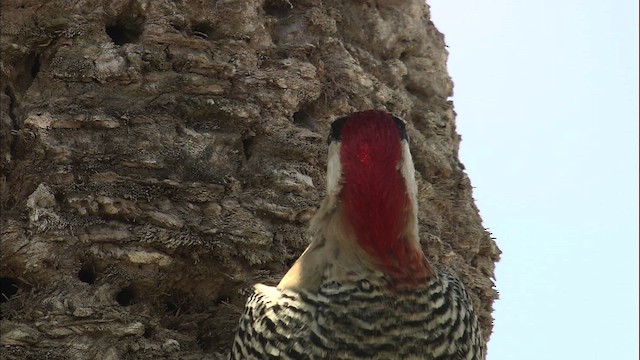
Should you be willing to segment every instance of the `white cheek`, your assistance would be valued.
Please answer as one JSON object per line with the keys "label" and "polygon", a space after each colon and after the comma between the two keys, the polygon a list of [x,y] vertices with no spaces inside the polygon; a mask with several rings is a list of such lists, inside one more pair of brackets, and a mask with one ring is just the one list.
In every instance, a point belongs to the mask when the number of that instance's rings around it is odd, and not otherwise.
{"label": "white cheek", "polygon": [[335,142],[330,144],[328,152],[327,171],[327,195],[337,194],[340,189],[340,185],[342,169],[340,159],[340,144]]}
{"label": "white cheek", "polygon": [[408,234],[410,238],[414,239],[417,244],[419,244],[419,232],[417,218],[418,207],[417,198],[417,186],[415,178],[415,172],[414,165],[407,141],[402,141],[402,150],[403,154],[401,168],[400,170],[405,182],[407,190],[412,206],[412,220]]}
{"label": "white cheek", "polygon": [[402,165],[401,172],[406,184],[408,192],[413,202],[414,201],[417,193],[417,185],[415,179],[415,172],[414,165],[410,151],[408,143],[406,141],[402,141],[402,152],[403,150]]}

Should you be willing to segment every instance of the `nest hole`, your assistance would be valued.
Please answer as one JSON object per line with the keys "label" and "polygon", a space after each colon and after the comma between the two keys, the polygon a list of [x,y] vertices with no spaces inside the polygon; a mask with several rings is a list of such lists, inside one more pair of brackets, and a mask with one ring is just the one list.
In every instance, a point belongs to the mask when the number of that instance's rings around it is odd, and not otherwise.
{"label": "nest hole", "polygon": [[107,24],[105,28],[106,33],[111,39],[114,44],[119,45],[123,45],[127,43],[136,43],[140,38],[143,32],[145,20],[142,10],[137,2],[132,1],[122,13],[112,22]]}
{"label": "nest hole", "polygon": [[291,10],[292,10],[293,6],[289,0],[267,0],[264,4],[263,9],[267,15],[282,19],[288,17]]}
{"label": "nest hole", "polygon": [[30,70],[30,74],[33,80],[34,79],[35,79],[40,71],[41,64],[40,62],[40,58],[37,56],[36,56]]}
{"label": "nest hole", "polygon": [[78,279],[83,282],[89,284],[94,284],[96,280],[96,273],[93,267],[87,266],[83,266],[78,272]]}
{"label": "nest hole", "polygon": [[150,326],[146,326],[145,329],[144,334],[143,332],[143,337],[148,338],[150,338],[154,336],[156,332],[155,328],[154,328]]}
{"label": "nest hole", "polygon": [[191,27],[191,31],[193,35],[204,39],[208,39],[213,37],[215,30],[214,32],[214,28],[211,24],[204,22],[200,22],[193,24]]}
{"label": "nest hole", "polygon": [[307,108],[302,108],[293,114],[293,122],[296,126],[308,129],[313,131],[317,131],[315,122],[313,118]]}
{"label": "nest hole", "polygon": [[177,316],[180,312],[180,306],[173,301],[169,300],[165,301],[165,312],[170,316]]}
{"label": "nest hole", "polygon": [[227,304],[231,302],[231,297],[226,294],[221,294],[215,298],[214,303],[214,304],[219,305],[223,304]]}
{"label": "nest hole", "polygon": [[196,343],[199,348],[205,352],[209,352],[214,350],[219,341],[217,337],[211,332],[202,332],[197,335],[196,339]]}
{"label": "nest hole", "polygon": [[253,137],[249,137],[242,140],[243,150],[243,154],[246,160],[248,160],[252,157],[253,153],[253,148],[255,143],[254,139],[256,138],[252,136]]}
{"label": "nest hole", "polygon": [[117,293],[115,298],[118,303],[122,306],[128,306],[134,303],[135,297],[135,291],[130,287],[125,287]]}
{"label": "nest hole", "polygon": [[12,297],[16,295],[19,289],[18,283],[15,279],[7,277],[0,277],[0,304],[10,300]]}
{"label": "nest hole", "polygon": [[142,32],[140,28],[134,28],[128,27],[126,23],[117,22],[117,23],[106,27],[106,32],[115,45],[123,45],[127,43],[132,43],[136,42],[139,38]]}

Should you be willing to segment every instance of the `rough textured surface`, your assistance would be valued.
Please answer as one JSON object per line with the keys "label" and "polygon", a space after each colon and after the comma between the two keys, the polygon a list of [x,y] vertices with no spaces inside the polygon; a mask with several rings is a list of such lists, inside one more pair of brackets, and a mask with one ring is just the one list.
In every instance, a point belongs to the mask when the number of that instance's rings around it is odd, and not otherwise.
{"label": "rough textured surface", "polygon": [[340,1],[234,0],[204,1],[136,0],[94,1],[13,1],[2,2],[1,29],[1,222],[0,273],[2,289],[0,348],[5,359],[113,359],[144,358],[207,359],[227,352],[249,287],[256,282],[275,283],[305,247],[305,227],[323,195],[327,127],[334,118],[353,111],[374,108],[386,109],[407,120],[418,175],[421,237],[434,268],[457,272],[469,288],[487,337],[491,331],[491,307],[496,295],[491,278],[500,252],[482,224],[473,202],[470,182],[456,156],[460,139],[455,130],[451,82],[447,73],[443,37],[429,20],[428,7],[419,0]]}

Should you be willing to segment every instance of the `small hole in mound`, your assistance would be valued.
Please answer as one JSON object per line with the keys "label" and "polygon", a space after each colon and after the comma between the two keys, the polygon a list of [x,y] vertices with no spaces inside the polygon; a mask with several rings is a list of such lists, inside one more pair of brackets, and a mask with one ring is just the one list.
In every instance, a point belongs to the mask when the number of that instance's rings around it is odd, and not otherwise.
{"label": "small hole in mound", "polygon": [[293,119],[295,124],[307,123],[309,120],[309,116],[306,111],[302,110],[299,110],[293,114]]}
{"label": "small hole in mound", "polygon": [[206,39],[211,38],[214,33],[212,25],[211,25],[207,23],[195,23],[191,28],[191,30],[194,36],[200,37]]}
{"label": "small hole in mound", "polygon": [[284,18],[288,16],[293,6],[288,0],[267,0],[264,5],[264,10],[267,15],[279,18]]}
{"label": "small hole in mound", "polygon": [[211,351],[214,347],[216,340],[214,336],[211,332],[207,332],[205,333],[201,333],[197,335],[196,339],[196,343],[200,349],[201,349],[206,352],[207,352]]}
{"label": "small hole in mound", "polygon": [[165,302],[165,305],[166,313],[171,316],[176,316],[178,315],[180,311],[180,307],[174,302],[169,300]]}
{"label": "small hole in mound", "polygon": [[242,140],[243,147],[243,151],[245,159],[248,160],[250,159],[253,153],[254,137],[250,137]]}
{"label": "small hole in mound", "polygon": [[293,124],[300,127],[316,132],[318,131],[318,125],[315,120],[313,113],[311,110],[311,105],[307,105],[309,106],[305,106],[294,113],[293,114]]}
{"label": "small hole in mound", "polygon": [[151,338],[155,333],[155,329],[149,326],[145,327],[145,332],[144,330],[143,336],[146,338]]}
{"label": "small hole in mound", "polygon": [[141,34],[141,29],[133,27],[128,26],[122,22],[117,22],[117,23],[106,27],[106,32],[112,40],[114,44],[118,45],[122,45],[128,43],[132,43],[138,40],[138,39]]}
{"label": "small hole in mound", "polygon": [[316,131],[316,124],[313,118],[306,109],[301,109],[293,114],[293,123],[297,126],[309,129],[309,130]]}
{"label": "small hole in mound", "polygon": [[55,198],[57,202],[63,202],[65,198],[65,194],[64,193],[60,191],[56,191],[54,194],[54,198]]}
{"label": "small hole in mound", "polygon": [[131,2],[129,8],[124,11],[121,15],[112,22],[107,24],[105,30],[108,35],[116,45],[122,45],[128,43],[133,43],[137,42],[142,34],[144,26],[145,18],[141,10],[136,2]]}
{"label": "small hole in mound", "polygon": [[11,278],[5,277],[0,277],[0,304],[7,301],[16,294],[19,288],[16,280]]}
{"label": "small hole in mound", "polygon": [[132,304],[134,300],[135,296],[134,290],[130,288],[132,287],[126,287],[121,290],[116,296],[116,301],[122,306],[128,306]]}
{"label": "small hole in mound", "polygon": [[40,70],[40,61],[39,57],[36,57],[30,71],[31,77],[35,79],[37,76]]}
{"label": "small hole in mound", "polygon": [[83,267],[83,268],[79,270],[78,275],[79,280],[85,283],[92,284],[94,284],[96,279],[96,275],[94,270],[92,268],[88,267]]}
{"label": "small hole in mound", "polygon": [[214,301],[215,304],[218,305],[222,304],[227,303],[227,304],[231,302],[230,297],[225,294],[220,294]]}

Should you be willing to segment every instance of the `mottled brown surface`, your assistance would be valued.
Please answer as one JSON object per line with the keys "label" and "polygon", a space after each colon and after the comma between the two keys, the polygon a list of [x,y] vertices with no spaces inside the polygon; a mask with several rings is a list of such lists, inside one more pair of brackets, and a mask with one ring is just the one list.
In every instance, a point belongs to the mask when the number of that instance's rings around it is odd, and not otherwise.
{"label": "mottled brown surface", "polygon": [[491,331],[491,305],[496,296],[491,278],[500,252],[483,227],[472,197],[470,182],[457,156],[460,138],[455,129],[451,81],[447,73],[444,39],[429,20],[429,9],[419,0],[394,1],[246,0],[193,1],[147,0],[86,1],[80,0],[28,1],[2,1],[1,30],[2,79],[1,108],[1,264],[2,290],[1,354],[4,359],[206,359],[227,352],[246,295],[252,283],[275,283],[306,246],[305,227],[323,195],[327,127],[335,117],[366,108],[384,108],[408,120],[419,185],[421,237],[434,267],[458,272],[472,292],[487,338]]}

